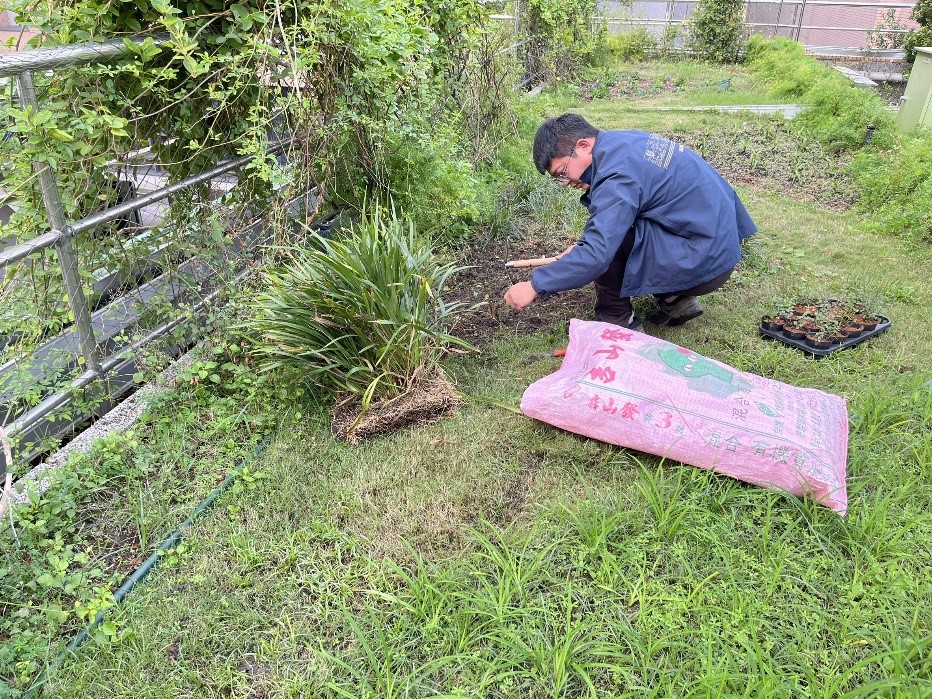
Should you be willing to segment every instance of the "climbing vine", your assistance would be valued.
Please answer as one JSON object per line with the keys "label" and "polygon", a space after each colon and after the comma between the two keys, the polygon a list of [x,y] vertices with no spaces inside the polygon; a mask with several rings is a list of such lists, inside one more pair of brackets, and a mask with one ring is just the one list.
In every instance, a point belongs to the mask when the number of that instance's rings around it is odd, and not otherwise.
{"label": "climbing vine", "polygon": [[[115,202],[114,172],[130,159],[128,153],[149,148],[147,161],[161,164],[172,181],[210,168],[219,162],[242,154],[261,157],[239,176],[235,202],[228,197],[221,206],[206,188],[174,200],[170,223],[159,234],[188,253],[199,229],[205,232],[200,246],[213,250],[220,242],[216,224],[192,225],[192,218],[218,218],[220,208],[235,207],[243,218],[279,207],[271,204],[316,187],[348,204],[391,196],[393,170],[385,164],[399,152],[437,136],[437,126],[452,123],[458,93],[469,78],[473,50],[488,10],[477,0],[319,0],[315,1],[245,0],[232,4],[224,0],[84,0],[64,3],[13,0],[19,23],[39,29],[36,47],[152,36],[123,58],[101,64],[34,74],[41,103],[38,110],[20,108],[9,89],[5,94],[9,137],[1,144],[4,187],[17,202],[17,210],[1,235],[28,240],[48,229],[33,163],[46,163],[56,175],[68,221],[75,221]],[[100,231],[76,239],[84,267],[101,268],[128,263],[124,242]],[[37,308],[62,295],[55,265],[42,265],[48,272],[31,297],[16,301]],[[469,155],[458,152],[470,139],[454,138],[440,154],[459,168]],[[287,157],[262,157],[271,142],[296,135]],[[468,210],[467,205],[457,201],[452,210]],[[86,293],[93,296],[92,280],[88,277]],[[68,313],[64,305],[50,318]]]}
{"label": "climbing vine", "polygon": [[[261,153],[275,127],[301,135],[305,144],[302,179],[325,183],[330,170],[327,165],[347,145],[367,147],[386,131],[397,130],[407,114],[424,112],[445,84],[455,90],[484,11],[475,0],[410,3],[399,0],[334,1],[281,3],[277,0],[251,2],[143,0],[128,2],[88,0],[68,4],[23,2],[19,22],[40,28],[43,45],[106,40],[123,36],[164,32],[169,40],[159,48],[151,40],[117,63],[57,72],[44,88],[49,100],[39,115],[12,110],[15,131],[28,136],[28,145],[10,154],[19,166],[19,181],[29,180],[28,169],[36,159],[49,161],[63,182],[67,214],[82,215],[95,207],[104,160],[123,150],[148,145],[175,178],[199,171],[231,155]],[[276,177],[260,167],[252,172],[268,182]]]}
{"label": "climbing vine", "polygon": [[[322,200],[346,207],[392,198],[438,230],[454,230],[453,223],[477,213],[469,148],[474,142],[458,130],[463,118],[457,103],[469,82],[488,9],[477,0],[297,0],[287,3],[276,0],[86,0],[65,2],[12,0],[19,24],[39,29],[35,47],[136,38],[124,57],[98,64],[34,72],[39,109],[20,107],[12,87],[4,92],[8,136],[0,146],[3,185],[18,209],[0,231],[1,238],[24,241],[46,232],[49,228],[34,168],[35,162],[49,166],[56,177],[67,220],[73,222],[115,203],[125,173],[134,173],[135,163],[159,164],[163,181],[176,181],[237,156],[257,156],[229,192],[204,185],[173,197],[161,224],[151,230],[113,224],[77,235],[74,241],[86,296],[98,309],[111,299],[97,293],[98,281],[119,272],[129,287],[163,273],[180,277],[178,267],[193,259],[209,264],[216,277],[230,282],[237,268],[227,251],[247,241],[247,226],[258,217],[283,217],[288,202],[315,188],[320,195],[304,199],[312,210]],[[21,359],[22,376],[3,385],[30,407],[43,398],[28,367],[34,350],[73,320],[54,253],[45,250],[9,270],[0,293],[0,360]],[[178,316],[182,302],[158,294],[148,299],[136,336],[113,338],[109,350],[125,345],[149,329]],[[187,304],[196,302],[211,289],[198,280],[179,279]],[[270,144],[293,137],[285,155],[263,156]],[[66,381],[74,375],[61,373],[53,381]]]}

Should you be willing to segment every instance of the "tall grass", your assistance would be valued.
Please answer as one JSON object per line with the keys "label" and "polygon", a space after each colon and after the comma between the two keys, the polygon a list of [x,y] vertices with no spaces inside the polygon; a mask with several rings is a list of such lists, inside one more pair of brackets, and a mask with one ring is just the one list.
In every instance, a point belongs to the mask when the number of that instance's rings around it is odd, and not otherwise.
{"label": "tall grass", "polygon": [[916,132],[899,138],[895,146],[888,149],[866,149],[857,154],[851,166],[858,182],[861,195],[860,208],[871,213],[867,225],[868,229],[875,232],[896,234],[914,242],[926,244],[932,243],[932,139],[927,132]]}
{"label": "tall grass", "polygon": [[753,36],[748,45],[747,64],[752,73],[765,84],[776,98],[797,100],[807,107],[793,123],[795,128],[809,132],[826,148],[837,151],[858,148],[863,144],[868,124],[874,125],[873,140],[876,146],[887,147],[893,144],[893,118],[877,95],[854,86],[848,79],[811,57],[807,56],[801,44],[785,38],[764,39],[760,36]]}

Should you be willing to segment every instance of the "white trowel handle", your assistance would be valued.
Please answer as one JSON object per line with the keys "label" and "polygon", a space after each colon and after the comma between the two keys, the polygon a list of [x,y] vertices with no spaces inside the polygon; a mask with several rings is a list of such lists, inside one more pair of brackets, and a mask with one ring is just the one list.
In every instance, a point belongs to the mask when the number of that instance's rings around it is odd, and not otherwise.
{"label": "white trowel handle", "polygon": [[535,258],[509,261],[505,263],[506,267],[518,268],[533,267],[541,266],[552,263],[558,259],[557,257],[545,257],[543,258]]}

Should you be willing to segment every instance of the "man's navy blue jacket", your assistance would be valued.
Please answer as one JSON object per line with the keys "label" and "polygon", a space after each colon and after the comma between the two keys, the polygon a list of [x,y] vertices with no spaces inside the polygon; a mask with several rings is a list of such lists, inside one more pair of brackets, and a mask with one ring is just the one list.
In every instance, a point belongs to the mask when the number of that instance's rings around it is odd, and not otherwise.
{"label": "man's navy blue jacket", "polygon": [[700,156],[688,148],[660,136],[639,131],[599,131],[592,152],[592,164],[580,177],[591,186],[581,199],[591,215],[576,246],[559,260],[534,271],[530,282],[540,295],[582,287],[605,272],[633,224],[635,231],[634,245],[625,269],[620,297],[675,292],[708,282],[733,268],[741,258],[739,241],[758,230],[733,188]]}

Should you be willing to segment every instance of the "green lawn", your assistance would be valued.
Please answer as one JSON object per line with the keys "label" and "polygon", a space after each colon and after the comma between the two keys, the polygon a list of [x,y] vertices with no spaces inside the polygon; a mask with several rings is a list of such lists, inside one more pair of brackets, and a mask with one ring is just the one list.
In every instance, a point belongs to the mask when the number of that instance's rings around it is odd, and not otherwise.
{"label": "green lawn", "polygon": [[[556,368],[551,361],[525,365],[524,356],[565,343],[564,326],[534,335],[500,335],[478,355],[453,357],[446,367],[466,400],[450,419],[351,447],[330,438],[327,407],[306,397],[273,405],[264,421],[276,423],[272,444],[250,468],[253,476],[192,529],[183,551],[170,555],[112,616],[116,629],[108,643],[88,642],[51,674],[45,694],[55,697],[516,697],[932,697],[932,456],[932,291],[927,281],[931,255],[895,240],[858,232],[859,214],[828,211],[761,185],[739,190],[759,227],[740,271],[724,290],[704,300],[706,315],[680,328],[647,331],[743,370],[847,397],[851,422],[848,468],[849,513],[844,519],[822,507],[702,471],[567,434],[500,407],[517,405],[528,384]],[[756,321],[781,298],[828,296],[868,298],[894,321],[891,330],[859,347],[819,361],[758,337]],[[232,468],[250,418],[226,424],[231,444],[178,471],[195,481],[189,492],[171,465],[135,482],[150,544],[172,529],[216,481],[203,474]],[[664,131],[701,129],[736,117],[635,112],[629,100],[598,100],[580,107],[600,126]],[[145,432],[161,424],[179,452],[205,436],[198,429],[211,411],[209,399],[193,411],[180,399],[165,402]],[[556,190],[536,210],[553,208]],[[118,511],[134,511],[119,498]]]}

